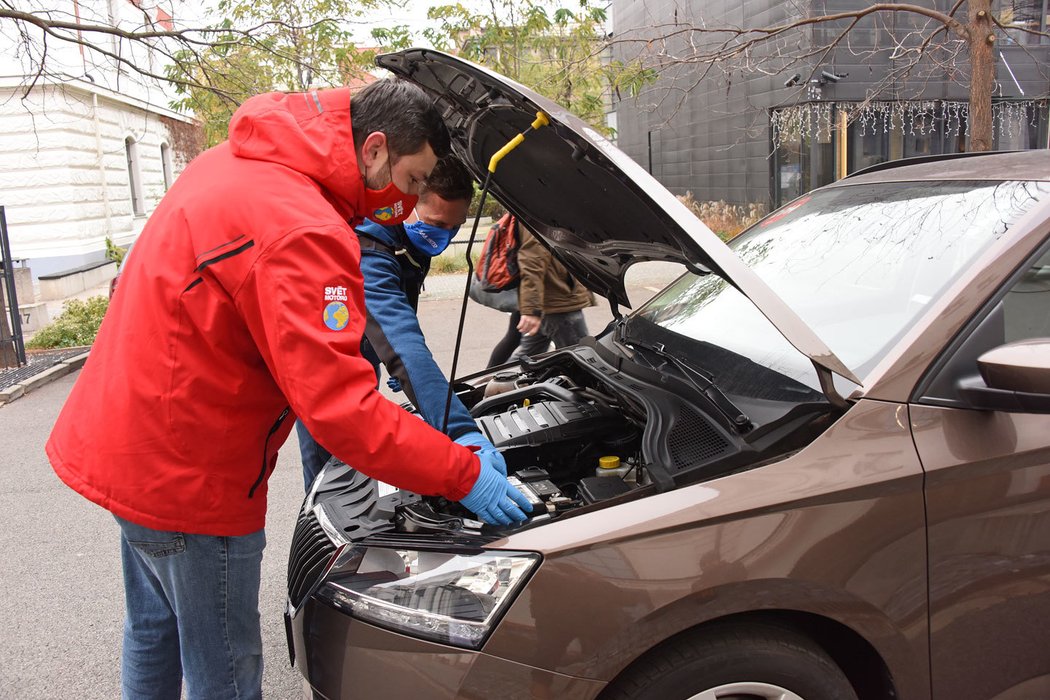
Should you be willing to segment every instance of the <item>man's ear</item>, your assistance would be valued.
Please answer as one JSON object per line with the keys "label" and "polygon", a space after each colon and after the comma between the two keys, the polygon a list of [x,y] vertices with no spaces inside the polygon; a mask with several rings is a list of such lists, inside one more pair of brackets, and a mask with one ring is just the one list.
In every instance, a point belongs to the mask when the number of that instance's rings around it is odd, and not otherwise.
{"label": "man's ear", "polygon": [[361,147],[361,165],[370,169],[377,166],[381,167],[386,157],[387,136],[382,132],[371,132],[364,140]]}

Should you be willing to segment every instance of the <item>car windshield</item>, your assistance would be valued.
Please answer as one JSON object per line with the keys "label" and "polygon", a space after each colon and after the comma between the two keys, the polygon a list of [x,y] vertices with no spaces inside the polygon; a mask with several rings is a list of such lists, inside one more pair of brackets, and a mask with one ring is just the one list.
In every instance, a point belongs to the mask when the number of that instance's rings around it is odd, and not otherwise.
{"label": "car windshield", "polygon": [[[730,247],[795,311],[854,373],[863,378],[951,281],[1037,201],[1050,193],[1050,182],[909,182],[852,185],[819,191],[785,206],[730,242]],[[687,273],[632,315],[627,332],[668,332],[691,339],[696,363],[714,375],[724,391],[753,395],[753,381],[734,379],[729,387],[707,360],[724,366],[726,357],[741,356],[815,389],[820,386],[810,360],[794,349],[746,297],[718,276]]]}

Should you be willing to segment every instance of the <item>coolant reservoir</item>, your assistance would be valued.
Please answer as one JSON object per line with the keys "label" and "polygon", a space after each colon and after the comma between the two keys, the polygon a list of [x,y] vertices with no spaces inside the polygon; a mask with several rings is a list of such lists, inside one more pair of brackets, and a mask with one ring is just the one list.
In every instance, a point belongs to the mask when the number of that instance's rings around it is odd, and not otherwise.
{"label": "coolant reservoir", "polygon": [[497,372],[486,385],[483,395],[486,398],[500,394],[517,388],[516,381],[518,374],[511,371]]}
{"label": "coolant reservoir", "polygon": [[596,470],[596,476],[603,477],[611,476],[623,479],[630,470],[630,466],[622,463],[618,456],[601,456],[598,461],[598,466]]}

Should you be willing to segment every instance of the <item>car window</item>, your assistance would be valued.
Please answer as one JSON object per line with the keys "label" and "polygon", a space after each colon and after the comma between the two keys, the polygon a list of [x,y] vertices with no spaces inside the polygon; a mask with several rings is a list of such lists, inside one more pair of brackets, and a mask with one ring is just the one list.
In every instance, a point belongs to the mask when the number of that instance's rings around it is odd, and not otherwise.
{"label": "car window", "polygon": [[920,384],[920,402],[937,405],[966,406],[956,390],[958,379],[977,373],[977,358],[989,350],[1009,342],[1038,338],[1050,338],[1050,248],[1038,254],[1034,260],[1024,266],[1019,275],[1015,275],[984,316],[974,321],[969,329],[965,330],[955,349],[950,349],[945,358],[937,363],[930,379]]}
{"label": "car window", "polygon": [[[851,370],[861,377],[876,364],[946,286],[1036,202],[1050,195],[1050,182],[913,182],[854,185],[818,191],[779,210],[732,241],[730,246],[812,329]],[[810,362],[793,348],[741,293],[716,276],[686,274],[636,313],[668,330],[696,340],[698,353],[704,344],[717,345],[815,388],[820,387]]]}

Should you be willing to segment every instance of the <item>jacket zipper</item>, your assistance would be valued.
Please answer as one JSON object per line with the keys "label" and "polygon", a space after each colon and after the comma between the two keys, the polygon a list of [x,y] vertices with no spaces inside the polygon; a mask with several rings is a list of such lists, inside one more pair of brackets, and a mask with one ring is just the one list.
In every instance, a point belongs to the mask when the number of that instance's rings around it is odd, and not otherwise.
{"label": "jacket zipper", "polygon": [[260,473],[248,492],[248,499],[252,498],[256,490],[261,484],[265,478],[268,470],[268,462],[267,457],[269,440],[278,429],[290,411],[290,406],[285,408],[270,429],[264,442],[264,447],[262,457],[262,463]]}

